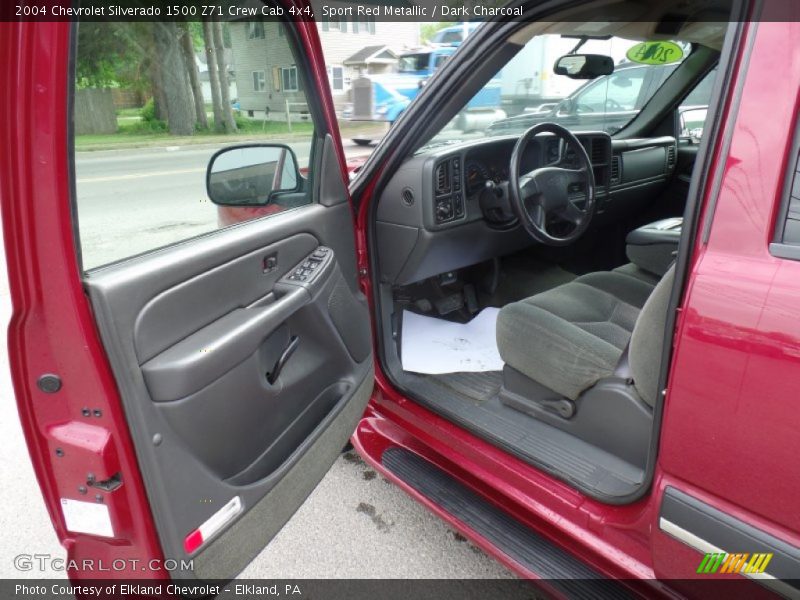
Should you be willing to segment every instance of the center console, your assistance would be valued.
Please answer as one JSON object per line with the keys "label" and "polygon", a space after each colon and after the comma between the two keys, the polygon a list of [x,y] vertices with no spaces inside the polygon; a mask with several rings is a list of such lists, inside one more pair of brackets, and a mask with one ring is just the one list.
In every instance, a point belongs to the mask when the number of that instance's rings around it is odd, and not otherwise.
{"label": "center console", "polygon": [[664,275],[675,259],[682,230],[682,218],[670,218],[654,222],[639,228],[629,233],[626,239],[626,253],[629,260],[642,269],[659,277]]}

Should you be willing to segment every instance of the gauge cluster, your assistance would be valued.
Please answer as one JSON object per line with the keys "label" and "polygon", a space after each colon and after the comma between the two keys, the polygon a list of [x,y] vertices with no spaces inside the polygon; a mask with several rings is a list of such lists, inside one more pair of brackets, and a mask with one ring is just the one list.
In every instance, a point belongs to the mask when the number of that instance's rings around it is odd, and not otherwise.
{"label": "gauge cluster", "polygon": [[[498,185],[509,180],[510,158],[515,144],[511,142],[502,142],[487,146],[480,146],[466,153],[464,173],[464,188],[467,196],[472,196],[480,193],[485,187],[487,181],[491,181]],[[550,143],[545,144],[537,140],[529,144],[523,159],[523,168],[527,171],[555,162],[559,159],[559,150],[558,140],[547,140],[547,142],[555,142],[555,146]],[[553,146],[556,154],[550,153]]]}
{"label": "gauge cluster", "polygon": [[492,181],[497,184],[507,181],[509,176],[509,166],[503,162],[498,163],[494,162],[487,162],[477,159],[469,159],[465,165],[465,190],[468,195],[472,195],[478,193],[484,188],[487,181]]}

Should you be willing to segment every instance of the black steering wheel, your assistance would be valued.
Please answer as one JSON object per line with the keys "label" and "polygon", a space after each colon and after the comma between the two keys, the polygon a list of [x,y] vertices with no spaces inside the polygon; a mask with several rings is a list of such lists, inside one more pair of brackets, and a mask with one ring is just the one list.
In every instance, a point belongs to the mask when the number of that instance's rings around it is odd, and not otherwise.
{"label": "black steering wheel", "polygon": [[[528,233],[536,240],[546,245],[563,246],[574,242],[586,231],[594,214],[596,193],[594,176],[590,159],[584,147],[572,133],[560,125],[548,122],[535,125],[526,131],[517,142],[512,152],[509,179],[509,192],[511,208]],[[566,146],[573,148],[581,166],[576,169],[553,166],[540,167],[527,173],[521,173],[523,156],[530,139],[542,133],[552,133],[565,142]],[[575,204],[575,200],[583,201],[581,207]],[[568,222],[571,226],[562,227],[562,222]],[[548,226],[559,231],[555,232],[548,231]],[[558,227],[553,226],[558,221]]]}

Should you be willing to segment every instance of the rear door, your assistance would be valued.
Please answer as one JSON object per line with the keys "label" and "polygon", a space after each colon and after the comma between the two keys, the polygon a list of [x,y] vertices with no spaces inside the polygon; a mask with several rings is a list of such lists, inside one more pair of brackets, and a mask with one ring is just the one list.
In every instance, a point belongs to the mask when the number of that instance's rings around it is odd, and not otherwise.
{"label": "rear door", "polygon": [[[217,30],[190,29],[176,23],[20,23],[4,34],[5,56],[17,57],[3,74],[3,146],[9,148],[2,189],[4,227],[14,312],[8,333],[15,391],[31,454],[57,533],[78,565],[86,559],[117,565],[105,576],[229,578],[237,574],[283,526],[330,467],[361,417],[373,386],[372,345],[366,301],[358,289],[353,221],[337,127],[315,23],[285,22],[229,22]],[[256,190],[267,179],[252,177],[246,206],[214,206],[206,193],[206,166],[213,155],[245,140],[258,151],[281,158],[269,177],[284,191]],[[98,53],[113,52],[104,39],[120,44],[117,55],[105,57],[123,86],[131,61],[146,72],[156,103],[143,111],[119,109],[121,102],[143,103],[144,98],[125,99],[92,69]],[[219,80],[217,107],[238,95],[241,114],[220,114],[220,130],[204,129],[197,101],[205,80]],[[243,180],[230,175],[242,166],[229,167],[220,183],[234,201]],[[226,46],[219,66],[203,48],[206,34]],[[187,45],[207,60],[194,87]],[[116,109],[117,123],[104,131],[102,112]],[[96,577],[98,573],[72,568],[72,578]]]}
{"label": "rear door", "polygon": [[666,398],[659,461],[661,472],[654,489],[660,504],[654,515],[653,555],[656,577],[674,579],[674,585],[686,593],[706,597],[720,578],[748,579],[753,582],[740,587],[739,597],[774,597],[773,592],[795,599],[800,593],[800,512],[796,509],[800,486],[796,465],[800,442],[797,431],[797,400],[800,396],[800,308],[798,290],[800,279],[800,235],[798,204],[800,196],[800,129],[798,125],[800,56],[783,54],[780,78],[769,72],[777,52],[797,45],[797,8],[777,2],[766,4],[761,22],[748,24],[740,47],[745,48],[732,83],[734,100],[708,187],[714,195],[698,234],[698,253],[682,309]]}

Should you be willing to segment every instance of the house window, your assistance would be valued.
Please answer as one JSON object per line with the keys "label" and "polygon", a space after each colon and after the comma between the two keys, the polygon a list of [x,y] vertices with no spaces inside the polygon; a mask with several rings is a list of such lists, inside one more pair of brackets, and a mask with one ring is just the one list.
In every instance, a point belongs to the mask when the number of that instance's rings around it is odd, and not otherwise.
{"label": "house window", "polygon": [[353,33],[364,33],[375,34],[375,20],[373,16],[368,16],[366,15],[362,17],[356,17],[352,23],[353,29]]}
{"label": "house window", "polygon": [[267,90],[266,89],[265,74],[265,70],[257,70],[252,72],[253,91],[259,92]]}
{"label": "house window", "polygon": [[344,70],[343,66],[333,65],[327,67],[328,75],[332,91],[337,92],[344,91],[345,87],[344,74]]}
{"label": "house window", "polygon": [[347,21],[342,20],[338,17],[323,17],[321,24],[322,26],[322,31],[336,31],[347,32]]}
{"label": "house window", "polygon": [[264,24],[261,22],[248,22],[247,39],[265,39],[265,35]]}
{"label": "house window", "polygon": [[298,91],[298,85],[297,70],[296,66],[290,66],[292,67],[281,68],[281,87],[284,92],[291,92]]}

